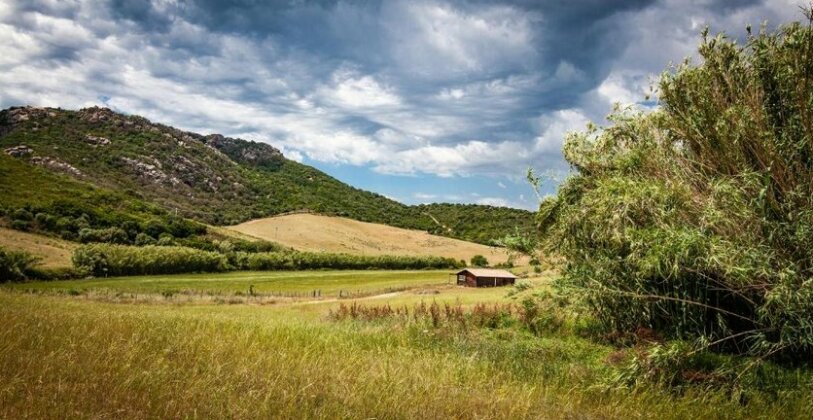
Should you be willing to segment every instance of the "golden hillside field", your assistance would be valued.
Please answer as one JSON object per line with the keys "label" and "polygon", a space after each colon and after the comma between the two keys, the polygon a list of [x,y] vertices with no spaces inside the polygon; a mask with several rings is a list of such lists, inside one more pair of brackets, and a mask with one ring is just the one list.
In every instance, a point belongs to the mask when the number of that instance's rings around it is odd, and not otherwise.
{"label": "golden hillside field", "polygon": [[41,258],[39,265],[46,268],[67,267],[72,267],[71,257],[73,250],[78,246],[73,243],[59,239],[36,234],[28,233],[0,227],[0,246],[9,250],[25,251],[35,256]]}
{"label": "golden hillside field", "polygon": [[484,255],[491,264],[508,261],[508,253],[503,249],[434,235],[421,231],[404,229],[378,224],[361,222],[345,218],[308,214],[293,214],[254,220],[230,227],[229,229],[259,238],[279,243],[299,250],[323,252],[341,252],[362,255],[418,255],[450,257],[469,261],[473,255]]}

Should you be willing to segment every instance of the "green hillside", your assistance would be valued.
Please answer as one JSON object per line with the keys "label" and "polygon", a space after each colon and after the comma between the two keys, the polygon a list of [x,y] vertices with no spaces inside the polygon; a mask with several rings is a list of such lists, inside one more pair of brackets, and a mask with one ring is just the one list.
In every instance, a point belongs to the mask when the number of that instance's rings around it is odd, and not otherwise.
{"label": "green hillside", "polygon": [[10,214],[24,207],[33,214],[45,207],[71,207],[70,213],[90,215],[92,227],[115,226],[118,217],[140,221],[153,217],[165,220],[169,216],[217,225],[226,225],[287,212],[302,210],[407,228],[419,229],[457,238],[486,243],[518,228],[524,231],[532,230],[532,215],[527,211],[486,206],[441,204],[408,206],[377,194],[352,187],[312,167],[286,159],[278,150],[267,144],[230,138],[215,134],[206,136],[151,122],[143,117],[122,115],[105,108],[87,108],[78,111],[25,107],[0,111],[0,146],[3,150],[0,190],[4,212]]}

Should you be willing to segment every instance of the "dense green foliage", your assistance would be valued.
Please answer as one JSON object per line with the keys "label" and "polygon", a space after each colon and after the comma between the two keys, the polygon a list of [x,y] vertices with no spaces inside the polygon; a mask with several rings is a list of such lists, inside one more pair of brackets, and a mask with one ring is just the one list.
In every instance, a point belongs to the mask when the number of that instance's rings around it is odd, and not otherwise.
{"label": "dense green foliage", "polygon": [[470,261],[471,265],[475,267],[485,267],[489,265],[488,260],[482,255],[477,255],[473,256]]}
{"label": "dense green foliage", "polygon": [[215,252],[179,246],[136,246],[101,244],[93,244],[80,247],[74,252],[73,261],[76,268],[99,276],[110,276],[210,272],[230,270],[295,270],[318,269],[382,269],[395,270],[456,268],[460,266],[460,262],[454,259],[441,257],[383,256],[362,256],[346,254],[299,252],[289,250],[280,252],[261,252],[249,253],[236,250],[230,245]]}
{"label": "dense green foliage", "polygon": [[228,261],[224,255],[216,252],[204,251],[186,247],[170,246],[146,246],[138,247],[122,245],[94,244],[80,247],[74,252],[73,259],[74,264],[77,268],[92,273],[97,276],[112,276],[208,272],[225,271],[228,267]]}
{"label": "dense green foliage", "polygon": [[295,270],[318,269],[371,269],[394,270],[456,268],[460,267],[460,262],[452,258],[425,256],[393,256],[389,255],[369,256],[305,252],[289,252],[287,253],[264,253],[246,254],[239,265],[241,269],[256,270]]}
{"label": "dense green foliage", "polygon": [[31,276],[31,271],[36,260],[36,258],[25,252],[11,251],[0,247],[0,282],[15,281],[20,281],[25,280]]}
{"label": "dense green foliage", "polygon": [[489,245],[493,245],[508,232],[518,231],[529,236],[534,232],[533,217],[528,211],[509,208],[470,204],[434,203],[436,204],[426,204],[410,207],[415,213],[413,217],[420,222],[419,228],[434,234],[448,236]]}
{"label": "dense green foliage", "polygon": [[705,37],[699,51],[705,61],[696,67],[688,63],[663,76],[659,86],[662,110],[646,115],[622,110],[612,115],[610,128],[569,136],[564,148],[566,159],[579,171],[561,186],[557,196],[543,201],[538,217],[548,249],[561,253],[567,260],[563,273],[565,285],[573,288],[606,328],[623,333],[646,327],[670,338],[694,338],[703,347],[768,356],[777,354],[803,361],[813,354],[813,212],[813,28],[796,23],[784,27],[776,33],[759,32],[742,47],[722,36]]}
{"label": "dense green foliage", "polygon": [[180,238],[206,234],[205,225],[172,215],[158,206],[106,189],[100,188],[66,176],[55,174],[38,167],[33,167],[4,154],[0,154],[0,194],[3,198],[0,210],[13,228],[20,230],[51,233],[69,240],[88,242],[134,243],[137,235],[143,233],[156,241],[162,234]]}
{"label": "dense green foliage", "polygon": [[[514,228],[531,232],[532,214],[523,210],[474,205],[437,204],[408,206],[379,195],[352,187],[314,168],[284,158],[280,152],[269,145],[216,135],[204,136],[153,123],[141,117],[120,115],[103,108],[89,108],[78,111],[32,108],[12,108],[0,112],[0,149],[20,148],[13,159],[3,153],[0,171],[0,195],[10,198],[0,205],[8,214],[24,207],[33,214],[41,212],[54,218],[88,216],[91,229],[121,227],[117,220],[96,220],[109,213],[105,208],[115,207],[112,217],[142,223],[148,222],[151,217],[165,222],[168,214],[216,225],[234,224],[251,219],[302,210],[407,228],[412,228],[487,244]],[[109,239],[113,242],[133,243],[140,230],[126,229],[129,239],[124,242],[118,232],[86,232],[85,240]],[[47,174],[48,183],[43,188],[30,188],[31,184],[46,184],[30,176],[31,172]],[[15,228],[27,229],[30,221],[12,221]],[[60,229],[59,234],[66,230],[77,240],[80,228]],[[160,233],[144,232],[157,241]],[[81,200],[79,195],[92,196],[93,200]],[[67,202],[68,210],[61,208]]]}

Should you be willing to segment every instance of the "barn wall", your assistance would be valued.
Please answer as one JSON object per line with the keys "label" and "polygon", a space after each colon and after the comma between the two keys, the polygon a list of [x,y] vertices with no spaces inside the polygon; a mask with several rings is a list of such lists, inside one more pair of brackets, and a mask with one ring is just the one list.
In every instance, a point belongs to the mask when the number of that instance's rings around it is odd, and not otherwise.
{"label": "barn wall", "polygon": [[[482,278],[476,278],[475,282],[471,285],[476,285],[476,287],[495,287],[495,278],[491,277],[484,277]],[[514,278],[496,278],[496,285],[497,287],[514,284]]]}
{"label": "barn wall", "polygon": [[[495,277],[486,277],[478,278],[471,273],[467,272],[463,275],[465,276],[465,280],[461,282],[458,278],[457,283],[459,285],[465,285],[469,287],[495,287]],[[511,278],[496,278],[496,286],[514,285],[515,279]]]}

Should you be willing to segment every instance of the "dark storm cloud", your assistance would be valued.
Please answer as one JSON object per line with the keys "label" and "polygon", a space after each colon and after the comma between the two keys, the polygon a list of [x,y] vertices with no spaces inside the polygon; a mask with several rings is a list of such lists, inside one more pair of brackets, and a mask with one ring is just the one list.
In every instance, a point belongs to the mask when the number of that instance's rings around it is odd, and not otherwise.
{"label": "dark storm cloud", "polygon": [[603,116],[614,102],[639,103],[651,75],[693,53],[702,26],[741,34],[743,26],[767,19],[777,23],[800,17],[793,1],[676,0],[490,1],[395,0],[391,1],[196,1],[154,0],[68,1],[34,0],[0,3],[0,107],[25,103],[74,107],[100,103],[190,129],[223,132],[275,143],[292,156],[368,167],[379,172],[447,176],[479,174],[520,178],[526,166],[565,170],[559,149],[565,133]]}

